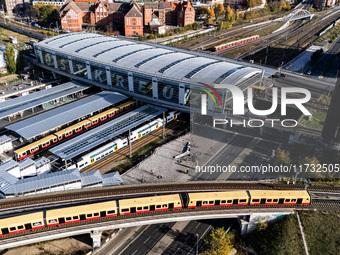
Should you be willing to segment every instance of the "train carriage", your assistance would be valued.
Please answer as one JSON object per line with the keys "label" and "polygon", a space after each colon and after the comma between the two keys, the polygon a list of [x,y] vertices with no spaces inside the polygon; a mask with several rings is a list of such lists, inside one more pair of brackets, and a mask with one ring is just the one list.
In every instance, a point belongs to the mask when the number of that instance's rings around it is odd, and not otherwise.
{"label": "train carriage", "polygon": [[119,200],[119,214],[124,215],[134,213],[142,213],[156,211],[182,209],[182,204],[179,193],[172,195],[167,195],[136,198]]}
{"label": "train carriage", "polygon": [[46,211],[46,222],[47,226],[60,225],[60,224],[77,222],[81,221],[90,220],[108,217],[117,216],[117,205],[116,201],[110,201],[108,202],[96,203],[87,205],[77,206],[70,207]]}
{"label": "train carriage", "polygon": [[270,190],[266,191],[262,190],[250,190],[249,193],[251,197],[250,205],[298,205],[309,204],[311,203],[310,198],[310,196],[308,192],[304,190]]}
{"label": "train carriage", "polygon": [[129,101],[128,101],[118,106],[119,110],[119,112],[122,112],[130,109],[135,107],[136,106],[136,102],[132,100],[131,100]]}
{"label": "train carriage", "polygon": [[38,151],[39,151],[40,141],[37,141],[23,147],[14,151],[15,154],[17,159],[20,160],[21,160],[33,154]]}
{"label": "train carriage", "polygon": [[207,192],[201,193],[203,192],[195,193],[188,193],[189,199],[188,204],[188,208],[204,207],[223,206],[247,205],[248,205],[249,200],[249,196],[247,192],[248,191],[227,191],[225,192]]}
{"label": "train carriage", "polygon": [[0,219],[0,236],[8,234],[12,234],[26,231],[33,230],[40,228],[45,227],[43,215],[43,212],[37,212],[39,213],[35,213],[29,214],[13,217],[2,219]]}
{"label": "train carriage", "polygon": [[259,35],[256,35],[252,36],[240,39],[235,41],[229,42],[219,45],[218,45],[214,47],[213,48],[214,51],[218,51],[224,49],[248,42],[253,41],[259,39]]}

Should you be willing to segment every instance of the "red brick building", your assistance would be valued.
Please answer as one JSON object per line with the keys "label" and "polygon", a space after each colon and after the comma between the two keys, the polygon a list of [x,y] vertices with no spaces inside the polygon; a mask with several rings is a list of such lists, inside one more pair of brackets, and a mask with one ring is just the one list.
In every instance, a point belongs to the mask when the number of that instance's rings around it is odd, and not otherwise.
{"label": "red brick building", "polygon": [[169,2],[165,1],[153,2],[146,2],[144,5],[144,25],[148,25],[153,19],[153,21],[157,20],[161,25],[174,25],[183,26],[191,24],[195,22],[195,11],[190,1],[180,2]]}
{"label": "red brick building", "polygon": [[122,32],[127,36],[142,35],[144,25],[149,25],[150,20],[162,25],[173,25],[184,26],[195,22],[195,11],[190,1],[184,2],[169,2],[165,1],[155,2],[148,2],[144,4],[144,23],[143,20],[143,12],[141,8],[134,0],[129,3],[110,3],[105,0],[68,0],[61,8],[60,13],[62,29],[77,32],[82,31],[83,26],[105,26],[110,25],[114,30]]}
{"label": "red brick building", "polygon": [[[142,21],[143,17],[142,12],[138,4],[134,0],[130,3],[111,3],[101,0],[69,0],[62,7],[60,11],[62,29],[77,32],[81,31],[83,26],[95,25],[99,26],[112,25],[113,29],[123,32],[126,36],[137,35],[143,35],[143,25]],[[131,24],[126,24],[127,22],[131,22]]]}

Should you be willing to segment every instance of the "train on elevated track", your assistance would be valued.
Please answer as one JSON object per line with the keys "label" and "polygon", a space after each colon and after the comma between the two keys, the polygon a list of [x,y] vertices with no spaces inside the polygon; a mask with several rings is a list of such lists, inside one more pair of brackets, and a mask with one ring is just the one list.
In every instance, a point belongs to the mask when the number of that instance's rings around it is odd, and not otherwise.
{"label": "train on elevated track", "polygon": [[282,206],[293,205],[297,206],[308,205],[311,203],[311,197],[306,190],[239,190],[237,191],[209,192],[195,192],[164,195],[158,195],[129,198],[69,207],[57,209],[47,210],[35,213],[0,219],[0,236],[38,229],[53,226],[58,226],[78,222],[96,220],[101,218],[116,217],[120,215],[124,215],[142,213],[148,214],[157,211],[170,211],[182,209],[194,210],[199,208],[210,207],[254,206],[258,205],[273,206]]}

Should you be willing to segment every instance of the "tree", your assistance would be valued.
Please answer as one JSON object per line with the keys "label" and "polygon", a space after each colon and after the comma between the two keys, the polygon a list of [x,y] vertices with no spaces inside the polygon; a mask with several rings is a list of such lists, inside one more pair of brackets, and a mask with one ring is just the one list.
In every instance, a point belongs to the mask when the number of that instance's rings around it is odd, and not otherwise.
{"label": "tree", "polygon": [[48,25],[55,22],[60,20],[60,17],[58,9],[57,9],[52,5],[42,5],[39,9],[39,21],[45,24],[46,25]]}
{"label": "tree", "polygon": [[287,151],[283,151],[285,150],[278,149],[276,153],[276,160],[277,164],[282,165],[280,164],[285,165],[289,165],[291,162],[290,157],[290,153]]}
{"label": "tree", "polygon": [[234,13],[228,5],[225,12],[225,17],[226,21],[231,22],[235,21],[234,20]]}
{"label": "tree", "polygon": [[265,222],[261,221],[257,223],[257,227],[258,231],[260,231],[265,230],[268,226],[269,225]]}
{"label": "tree", "polygon": [[205,6],[200,6],[197,11],[197,14],[200,15],[204,16],[204,15],[208,16],[209,9]]}
{"label": "tree", "polygon": [[205,250],[204,255],[228,255],[231,251],[233,248],[234,234],[230,232],[226,233],[225,229],[223,227],[221,228],[213,228],[211,232],[204,242],[209,243],[210,247],[206,252]]}
{"label": "tree", "polygon": [[227,29],[232,27],[232,24],[229,22],[225,21],[221,21],[219,24],[219,30],[222,31],[222,30]]}
{"label": "tree", "polygon": [[223,4],[219,3],[218,3],[213,6],[213,7],[216,18],[217,19],[222,16],[223,16],[225,9],[224,11],[224,7]]}
{"label": "tree", "polygon": [[14,49],[11,43],[9,43],[6,45],[5,54],[5,59],[7,64],[8,72],[10,73],[14,73],[16,72],[16,68],[15,53]]}

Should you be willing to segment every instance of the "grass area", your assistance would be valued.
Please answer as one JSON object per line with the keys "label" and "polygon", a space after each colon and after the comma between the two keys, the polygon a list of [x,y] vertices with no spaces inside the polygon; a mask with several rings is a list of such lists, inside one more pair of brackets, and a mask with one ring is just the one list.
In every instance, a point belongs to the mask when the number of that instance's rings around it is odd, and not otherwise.
{"label": "grass area", "polygon": [[[257,254],[266,255],[294,255],[305,254],[303,243],[296,215],[294,214],[269,224],[266,230],[256,231],[245,237],[240,239],[236,245],[235,245],[238,250],[238,254],[247,254],[239,246],[245,247],[254,250]],[[299,213],[303,227],[306,240],[309,250],[309,255],[320,255],[322,254],[333,255],[340,254],[338,250],[340,239],[340,228],[339,213],[334,212],[330,212],[300,211]]]}
{"label": "grass area", "polygon": [[326,212],[328,213],[320,212],[314,212],[300,212],[299,213],[304,230],[305,236],[308,246],[310,255],[318,255],[322,254],[333,255],[339,254],[338,248],[340,244],[340,226],[339,213],[333,212]]}
{"label": "grass area", "polygon": [[309,128],[319,129],[320,130],[323,128],[327,113],[326,112],[318,111],[312,111],[312,117],[309,121],[308,118],[309,117],[304,117],[300,122],[300,124]]}
{"label": "grass area", "polygon": [[244,247],[252,249],[258,254],[265,255],[283,255],[304,254],[304,248],[302,239],[298,225],[296,215],[290,215],[286,217],[268,225],[268,227],[264,230],[254,232],[242,239],[245,243]]}
{"label": "grass area", "polygon": [[327,39],[332,40],[334,40],[334,36],[339,34],[340,32],[340,24],[337,24],[336,26],[330,29],[324,34],[323,35],[318,37],[318,39],[316,39],[313,43],[314,45],[318,45],[323,42],[323,41]]}
{"label": "grass area", "polygon": [[29,37],[25,35],[20,34],[10,30],[4,28],[0,28],[3,29],[3,35],[0,37],[3,43],[3,44],[9,42],[9,36],[13,36],[17,38],[18,42],[29,43],[31,39],[32,40],[36,40],[35,38]]}

